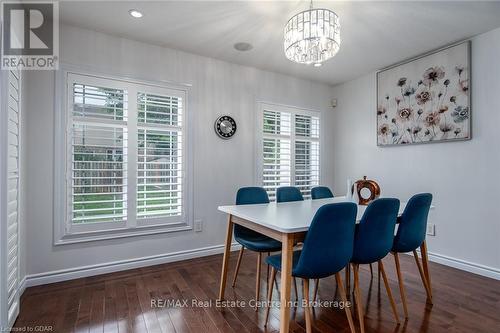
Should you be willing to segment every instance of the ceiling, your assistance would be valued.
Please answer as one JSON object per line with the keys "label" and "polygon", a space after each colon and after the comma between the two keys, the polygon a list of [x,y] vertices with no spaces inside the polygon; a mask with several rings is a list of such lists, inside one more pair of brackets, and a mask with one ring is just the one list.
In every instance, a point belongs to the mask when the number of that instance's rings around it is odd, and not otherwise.
{"label": "ceiling", "polygon": [[[500,27],[500,2],[459,1],[427,2],[344,2],[330,1],[314,2],[315,7],[329,8],[337,13],[340,19],[342,44],[338,54],[319,68],[293,63],[286,59],[283,52],[283,27],[289,17],[309,6],[308,1],[134,1],[66,1],[60,3],[62,22],[81,27],[227,61],[282,73],[334,85],[456,41]],[[246,52],[236,51],[232,46],[238,42],[250,42],[254,48]],[[145,15],[140,19],[134,19],[127,12],[133,8],[140,10]]]}

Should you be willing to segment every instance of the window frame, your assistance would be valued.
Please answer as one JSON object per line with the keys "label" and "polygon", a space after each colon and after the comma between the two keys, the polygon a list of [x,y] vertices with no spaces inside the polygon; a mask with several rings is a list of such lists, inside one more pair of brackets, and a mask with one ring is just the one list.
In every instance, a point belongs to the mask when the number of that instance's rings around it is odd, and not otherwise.
{"label": "window frame", "polygon": [[[282,135],[266,134],[263,133],[263,119],[264,111],[270,111],[290,113],[291,117],[290,142],[290,186],[295,186],[296,169],[295,164],[295,145],[296,141],[314,141],[319,143],[319,159],[318,163],[319,167],[319,174],[318,185],[322,183],[322,169],[323,141],[323,132],[322,115],[321,111],[294,106],[267,102],[257,101],[257,108],[256,127],[255,131],[256,135],[255,147],[255,160],[256,162],[254,179],[257,186],[262,186],[263,182],[263,141],[265,137],[286,138]],[[319,121],[319,138],[315,139],[306,137],[296,136],[295,125],[295,115],[301,115],[318,117]]]}
{"label": "window frame", "polygon": [[[146,80],[140,80],[88,70],[84,70],[68,65],[62,65],[59,73],[56,77],[55,99],[56,101],[55,120],[54,189],[54,245],[59,245],[162,233],[193,230],[192,154],[190,135],[190,114],[188,110],[188,95],[190,85],[169,83]],[[127,152],[127,203],[126,220],[119,222],[101,222],[84,225],[71,224],[70,189],[72,177],[70,160],[73,156],[70,152],[71,146],[71,131],[73,124],[72,104],[73,100],[72,83],[79,77],[83,77],[86,84],[95,84],[100,86],[128,90],[128,115],[126,121],[114,120],[94,121],[90,119],[87,123],[104,124],[125,124],[124,128],[128,128]],[[182,135],[182,198],[183,214],[179,216],[141,219],[137,217],[138,153],[137,145],[138,141],[138,128],[165,130],[163,127],[149,124],[138,125],[137,96],[138,92],[181,97],[183,102],[181,131]]]}

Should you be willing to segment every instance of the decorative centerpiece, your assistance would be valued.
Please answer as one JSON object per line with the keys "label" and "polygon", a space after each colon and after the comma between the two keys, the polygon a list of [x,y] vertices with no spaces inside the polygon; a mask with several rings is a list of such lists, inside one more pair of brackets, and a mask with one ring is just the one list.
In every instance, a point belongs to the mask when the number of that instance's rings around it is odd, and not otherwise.
{"label": "decorative centerpiece", "polygon": [[351,193],[358,197],[358,205],[368,205],[372,201],[376,199],[380,196],[380,188],[377,182],[373,180],[367,180],[367,176],[364,176],[362,180],[356,181],[352,186]]}

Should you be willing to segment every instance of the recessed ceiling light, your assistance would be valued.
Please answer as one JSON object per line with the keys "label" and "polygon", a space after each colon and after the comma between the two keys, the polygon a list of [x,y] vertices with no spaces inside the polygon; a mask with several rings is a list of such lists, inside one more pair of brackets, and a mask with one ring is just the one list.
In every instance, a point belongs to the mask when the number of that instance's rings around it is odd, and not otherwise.
{"label": "recessed ceiling light", "polygon": [[243,51],[242,52],[251,50],[253,47],[250,43],[244,42],[239,42],[235,44],[234,43],[234,48],[239,51]]}
{"label": "recessed ceiling light", "polygon": [[314,67],[319,67],[323,65],[320,63],[314,63]]}
{"label": "recessed ceiling light", "polygon": [[130,9],[132,10],[129,10],[129,14],[133,17],[136,18],[140,18],[144,15],[139,11],[134,9]]}

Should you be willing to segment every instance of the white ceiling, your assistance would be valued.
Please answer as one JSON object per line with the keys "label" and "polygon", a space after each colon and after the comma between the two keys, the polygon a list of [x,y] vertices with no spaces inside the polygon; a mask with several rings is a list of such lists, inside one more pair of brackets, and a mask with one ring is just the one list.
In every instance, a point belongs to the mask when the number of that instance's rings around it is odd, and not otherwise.
{"label": "white ceiling", "polygon": [[[165,46],[197,54],[331,84],[344,82],[408,58],[462,39],[500,27],[500,2],[451,2],[340,2],[332,1],[314,2],[315,7],[329,8],[338,14],[341,22],[342,45],[338,54],[319,68],[292,63],[285,58],[283,51],[283,27],[289,17],[309,6],[307,1],[223,1],[219,2],[203,1],[137,1],[133,2],[119,1],[72,1],[60,3],[62,21],[77,26],[154,44]],[[237,42],[250,42],[254,48],[247,52],[235,51],[232,45]],[[133,19],[127,12],[132,8],[140,10],[145,16],[141,19]]]}

